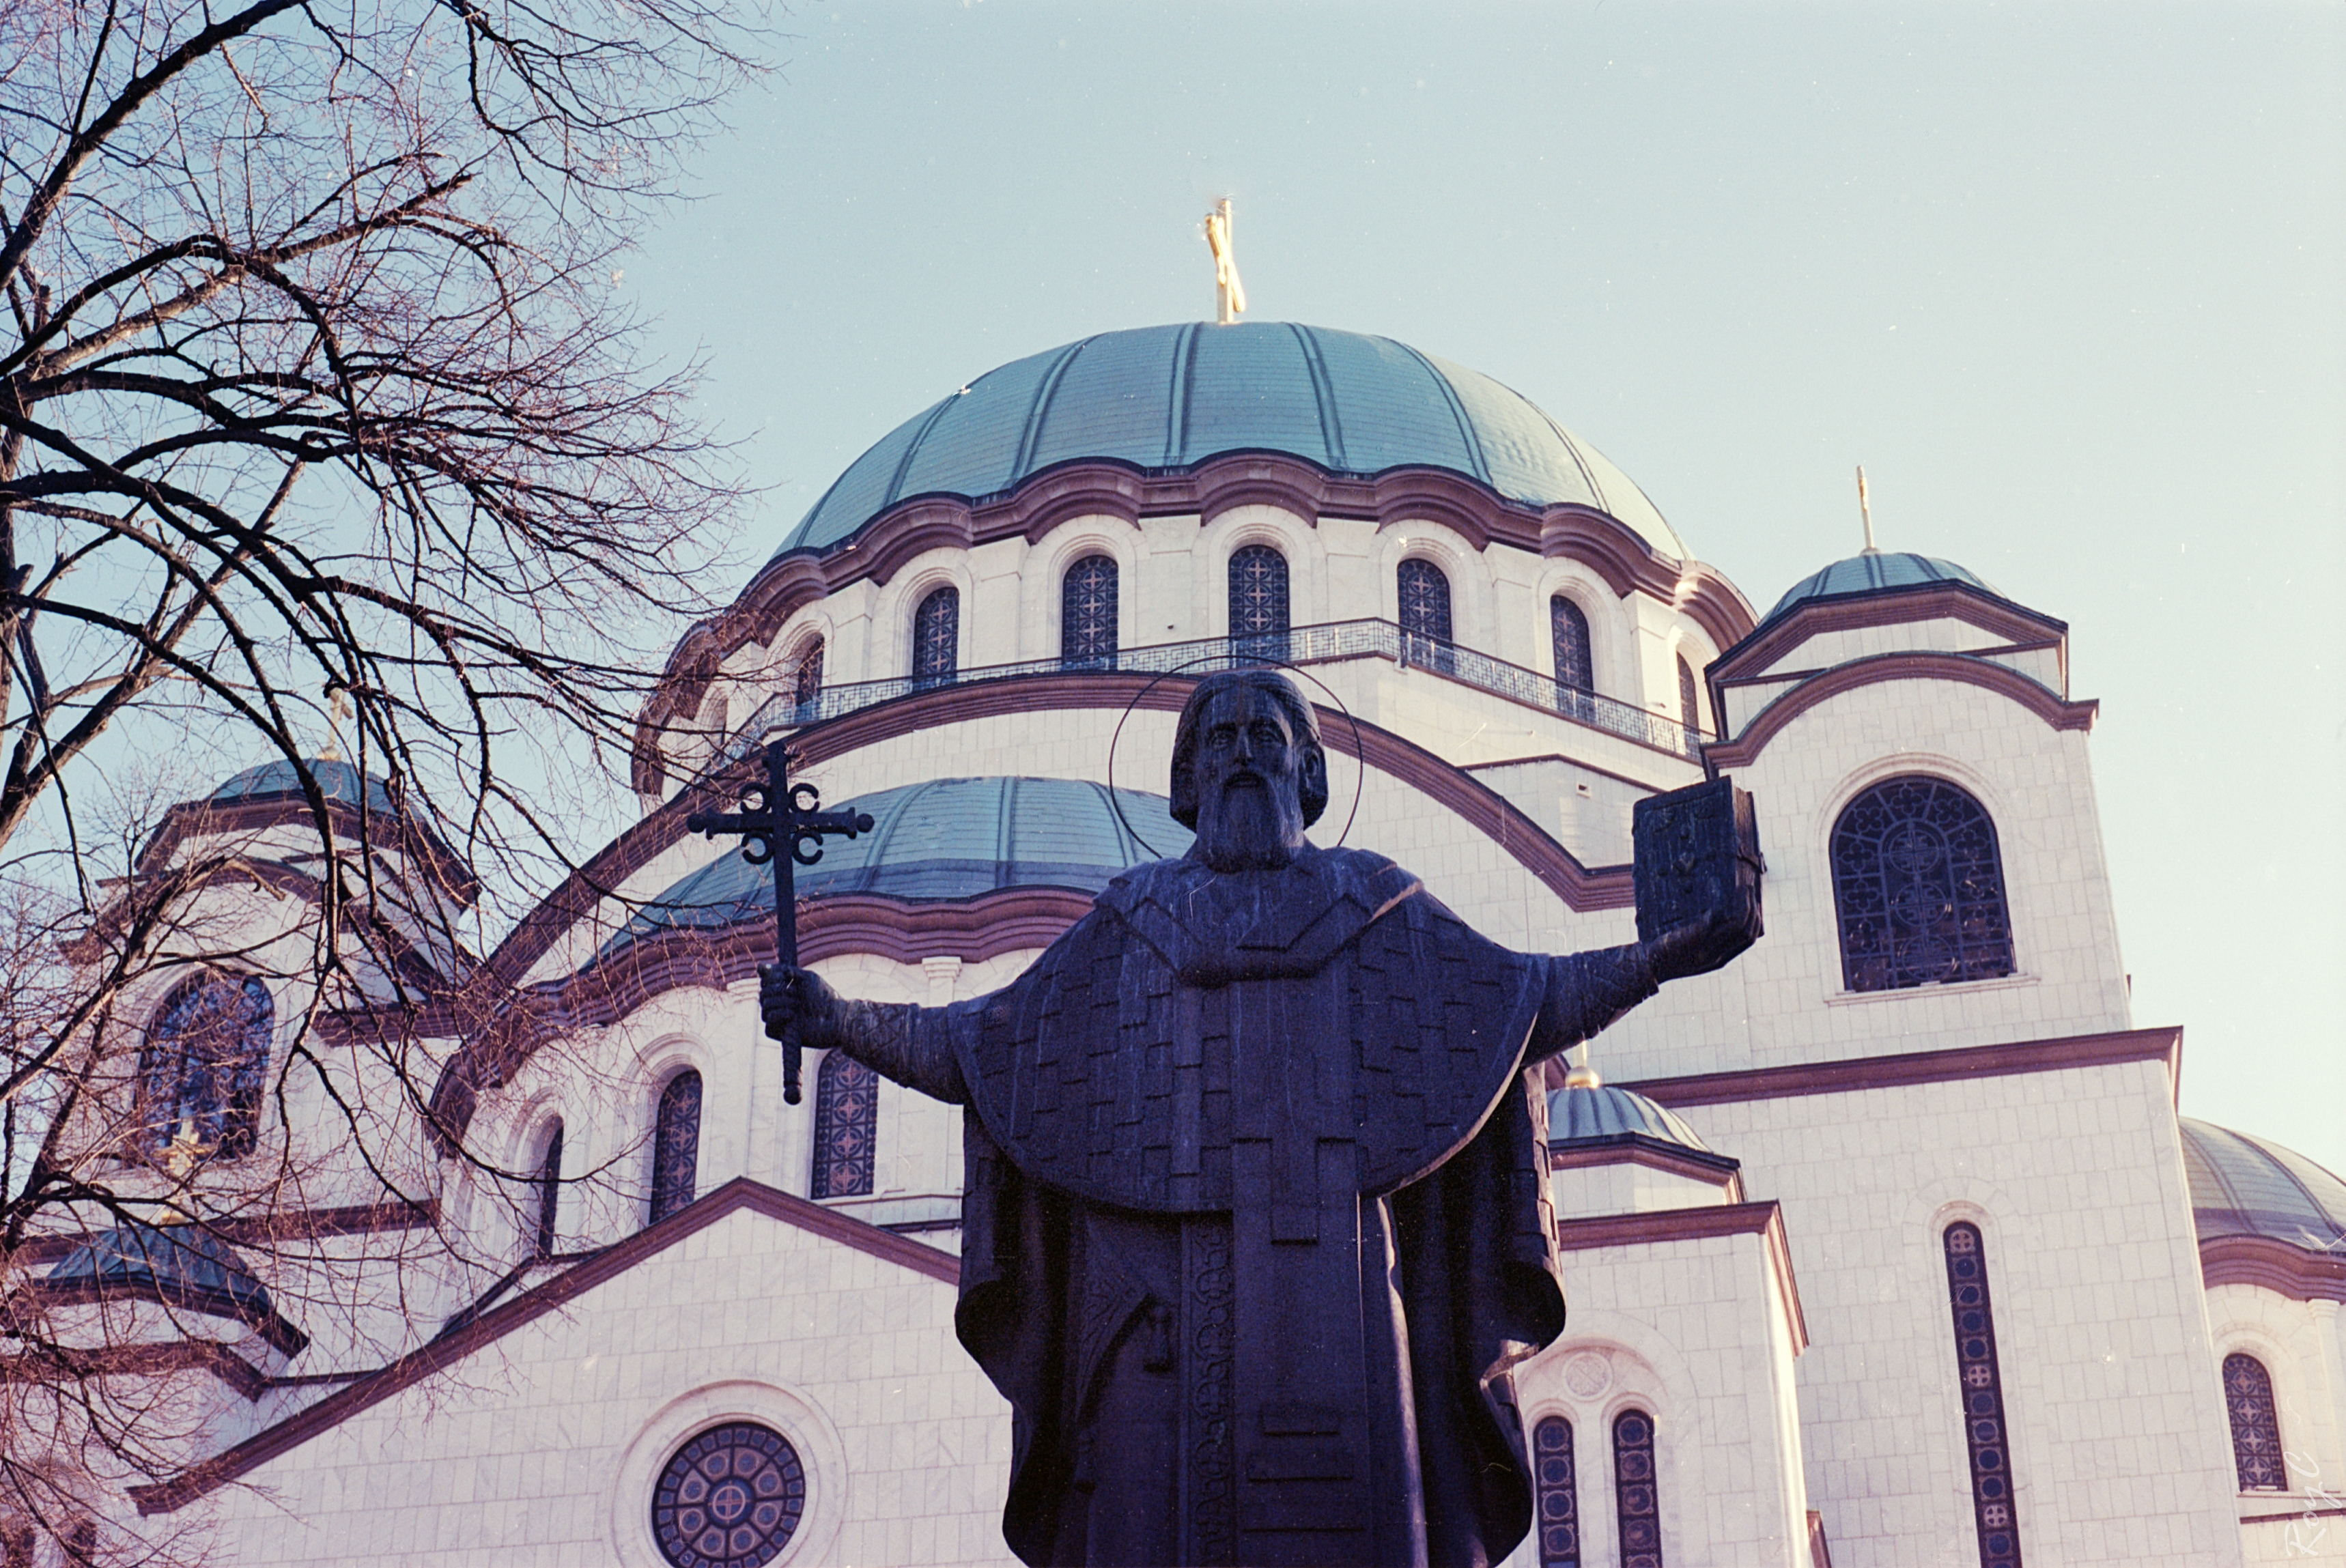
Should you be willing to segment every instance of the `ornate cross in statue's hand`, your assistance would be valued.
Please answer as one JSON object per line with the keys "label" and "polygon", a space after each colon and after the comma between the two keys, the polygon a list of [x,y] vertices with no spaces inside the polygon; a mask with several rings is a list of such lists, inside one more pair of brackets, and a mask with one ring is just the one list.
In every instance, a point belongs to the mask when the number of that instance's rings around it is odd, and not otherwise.
{"label": "ornate cross in statue's hand", "polygon": [[[794,866],[817,864],[821,855],[821,840],[828,836],[853,837],[873,828],[871,815],[848,809],[820,810],[820,795],[811,784],[789,784],[786,743],[777,739],[764,747],[765,780],[742,787],[742,809],[737,812],[696,811],[688,818],[687,830],[714,838],[719,831],[741,834],[743,858],[752,865],[773,862],[778,964],[798,965],[795,923]],[[801,1049],[795,1023],[768,1033],[783,1044],[784,1100],[794,1105],[801,1100]]]}

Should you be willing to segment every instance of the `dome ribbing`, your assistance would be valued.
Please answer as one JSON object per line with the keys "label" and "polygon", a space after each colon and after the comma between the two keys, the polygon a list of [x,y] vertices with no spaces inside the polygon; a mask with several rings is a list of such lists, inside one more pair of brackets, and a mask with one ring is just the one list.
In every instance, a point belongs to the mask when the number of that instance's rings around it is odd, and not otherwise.
{"label": "dome ribbing", "polygon": [[1384,338],[1286,323],[1186,324],[1106,332],[1003,366],[972,382],[891,433],[852,464],[788,536],[778,554],[839,544],[888,508],[918,495],[950,495],[971,501],[1008,493],[1033,474],[1066,461],[1109,458],[1151,471],[1181,470],[1228,452],[1269,451],[1302,458],[1335,473],[1372,474],[1398,467],[1432,466],[1464,473],[1517,503],[1588,504],[1615,517],[1663,555],[1683,560],[1688,553],[1651,503],[1624,473],[1519,394],[1484,376]]}

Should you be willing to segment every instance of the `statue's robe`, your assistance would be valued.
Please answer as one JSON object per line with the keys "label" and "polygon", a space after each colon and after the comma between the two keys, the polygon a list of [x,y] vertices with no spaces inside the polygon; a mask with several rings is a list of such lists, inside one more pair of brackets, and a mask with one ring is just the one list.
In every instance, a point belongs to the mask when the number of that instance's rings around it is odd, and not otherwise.
{"label": "statue's robe", "polygon": [[1544,1168],[1545,1105],[1522,1066],[1590,1033],[1655,989],[1634,949],[1556,959],[1513,953],[1478,936],[1392,862],[1372,853],[1310,849],[1283,871],[1219,874],[1192,859],[1128,871],[1028,972],[1001,992],[941,1011],[908,1008],[887,1049],[855,1052],[892,1076],[969,1105],[959,1336],[1015,1409],[1014,1456],[1005,1536],[1033,1564],[1484,1564],[1504,1558],[1528,1529],[1531,1503],[1509,1369],[1560,1334],[1565,1317]]}

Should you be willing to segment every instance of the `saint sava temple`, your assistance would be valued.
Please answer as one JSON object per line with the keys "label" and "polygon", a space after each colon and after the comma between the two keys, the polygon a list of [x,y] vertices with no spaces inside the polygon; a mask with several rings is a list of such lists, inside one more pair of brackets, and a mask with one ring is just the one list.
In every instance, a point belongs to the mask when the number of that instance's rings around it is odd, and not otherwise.
{"label": "saint sava temple", "polygon": [[[121,1013],[139,1035],[137,1126],[195,1163],[186,1213],[45,1242],[31,1279],[104,1339],[158,1348],[127,1368],[190,1410],[176,1470],[125,1477],[66,1543],[157,1543],[194,1562],[260,1564],[1013,1564],[1005,1500],[1049,1465],[1067,1496],[1133,1455],[1083,1427],[1095,1368],[1198,1368],[1196,1399],[1232,1397],[1209,1256],[1168,1307],[1092,1255],[1066,1329],[1067,1427],[1046,1456],[974,1356],[970,1270],[999,1270],[974,1170],[1014,1140],[993,1118],[1061,1115],[1179,1170],[1188,1128],[1119,1133],[1169,1104],[1151,1045],[1005,1113],[917,1093],[808,1035],[801,1102],[761,1021],[759,965],[776,957],[773,869],[686,825],[694,811],[736,811],[767,741],[786,739],[793,778],[872,821],[795,871],[799,960],[843,998],[944,1009],[1007,987],[1145,866],[1189,850],[1169,788],[1177,716],[1208,671],[1283,667],[1318,718],[1330,793],[1311,841],[1387,856],[1435,910],[1514,954],[1587,954],[1638,937],[1632,813],[1640,800],[1715,779],[1749,792],[1764,869],[1764,936],[1723,968],[1675,981],[1584,1044],[1521,1067],[1532,1258],[1561,1285],[1561,1329],[1474,1372],[1528,1484],[1492,1560],[1525,1568],[2223,1565],[2346,1554],[2346,1183],[2284,1146],[2177,1115],[2183,1030],[2132,1016],[2088,757],[2096,702],[2069,688],[2067,625],[1944,558],[1869,548],[1791,585],[1729,583],[1602,455],[1507,386],[1387,338],[1296,325],[1201,323],[1105,332],[993,369],[896,427],[846,469],[723,613],[681,640],[637,733],[634,823],[486,954],[414,935],[417,973],[493,977],[498,1007],[425,1013],[427,1073],[382,1143],[410,1152],[427,1217],[384,1209],[380,1180],[335,1146],[307,1151],[277,1225],[207,1226],[205,1186],[342,1126],[311,1074],[263,1104],[304,1003],[262,968],[163,974]],[[230,844],[285,889],[316,871],[313,820],[278,762],[176,808],[144,852],[151,867]],[[473,871],[348,764],[320,763],[342,824],[370,815],[382,876],[469,902]],[[285,899],[223,887],[214,917],[293,943]],[[315,1019],[307,1049],[362,1054],[365,1004]],[[1384,1006],[1440,1017],[1436,977],[1384,972]],[[1414,1561],[1444,1563],[1455,1535],[1429,1487]],[[1271,1477],[1241,1428],[1234,1488]],[[1263,1433],[1329,1432],[1301,1403]],[[57,1557],[17,1531],[9,1564]]]}

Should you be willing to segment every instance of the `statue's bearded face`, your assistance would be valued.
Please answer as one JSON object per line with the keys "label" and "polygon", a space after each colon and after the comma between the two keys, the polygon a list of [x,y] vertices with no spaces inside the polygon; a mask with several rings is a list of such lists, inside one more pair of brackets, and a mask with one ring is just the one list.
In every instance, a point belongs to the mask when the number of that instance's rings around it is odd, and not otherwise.
{"label": "statue's bearded face", "polygon": [[1261,690],[1239,686],[1214,696],[1199,720],[1199,738],[1191,769],[1197,793],[1198,850],[1208,864],[1219,871],[1278,868],[1291,860],[1305,840],[1300,792],[1302,755],[1291,726],[1276,701]]}

